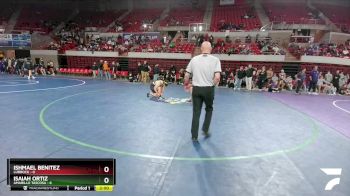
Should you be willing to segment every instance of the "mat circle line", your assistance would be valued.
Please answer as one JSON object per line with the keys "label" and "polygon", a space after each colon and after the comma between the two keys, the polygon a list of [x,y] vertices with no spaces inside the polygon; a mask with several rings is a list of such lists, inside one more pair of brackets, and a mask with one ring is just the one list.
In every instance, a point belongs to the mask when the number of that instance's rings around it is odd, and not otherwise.
{"label": "mat circle line", "polygon": [[335,107],[349,114],[350,114],[350,111],[345,109],[341,107],[336,104],[338,102],[345,102],[350,101],[350,100],[334,100],[336,101],[332,101],[334,102],[332,103],[334,107]]}
{"label": "mat circle line", "polygon": [[[22,83],[24,84],[19,83],[15,84],[6,84],[2,85],[0,84],[0,87],[16,86],[32,85],[37,84],[40,82],[38,81],[34,81],[36,82]],[[28,82],[25,80],[12,80],[8,81],[0,81],[0,83],[8,83],[15,81],[24,81]]]}
{"label": "mat circle line", "polygon": [[310,117],[306,117],[306,115],[302,114],[305,118],[305,122],[312,122],[312,132],[310,137],[309,137],[301,143],[291,148],[283,149],[270,152],[260,153],[249,155],[233,156],[211,157],[191,157],[169,156],[162,156],[132,152],[117,149],[113,149],[99,146],[80,141],[69,137],[62,134],[52,128],[46,123],[45,118],[45,114],[48,109],[55,104],[59,102],[70,98],[89,93],[102,91],[104,90],[96,90],[94,91],[88,91],[67,96],[57,99],[49,103],[42,108],[39,114],[39,120],[42,127],[52,134],[59,138],[63,140],[80,146],[97,150],[116,154],[120,155],[136,157],[142,158],[159,159],[167,160],[188,161],[225,161],[240,160],[258,158],[280,155],[286,153],[290,153],[300,151],[304,149],[311,144],[315,142],[319,134],[319,130],[316,124]]}
{"label": "mat circle line", "polygon": [[63,86],[56,87],[44,88],[33,89],[23,90],[7,91],[1,92],[0,90],[0,94],[8,94],[17,93],[30,92],[45,91],[50,90],[54,90],[61,89],[70,88],[83,85],[86,84],[86,81],[77,79],[55,78],[58,79],[67,80],[80,81],[80,83],[79,84]]}

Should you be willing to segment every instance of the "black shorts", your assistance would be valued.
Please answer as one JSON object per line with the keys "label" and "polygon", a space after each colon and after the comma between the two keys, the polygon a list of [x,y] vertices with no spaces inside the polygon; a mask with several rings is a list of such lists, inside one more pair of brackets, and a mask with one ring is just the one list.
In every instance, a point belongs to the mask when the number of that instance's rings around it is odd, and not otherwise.
{"label": "black shorts", "polygon": [[156,93],[155,89],[154,91],[155,84],[151,83],[150,88],[150,89],[152,93]]}

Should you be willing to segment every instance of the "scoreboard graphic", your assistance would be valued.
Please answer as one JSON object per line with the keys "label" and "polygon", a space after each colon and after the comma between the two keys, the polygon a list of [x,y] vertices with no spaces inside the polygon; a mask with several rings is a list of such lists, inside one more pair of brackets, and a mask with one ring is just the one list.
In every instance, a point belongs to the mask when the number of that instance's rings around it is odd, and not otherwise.
{"label": "scoreboard graphic", "polygon": [[116,159],[7,159],[7,183],[10,187],[10,191],[113,191],[116,181]]}

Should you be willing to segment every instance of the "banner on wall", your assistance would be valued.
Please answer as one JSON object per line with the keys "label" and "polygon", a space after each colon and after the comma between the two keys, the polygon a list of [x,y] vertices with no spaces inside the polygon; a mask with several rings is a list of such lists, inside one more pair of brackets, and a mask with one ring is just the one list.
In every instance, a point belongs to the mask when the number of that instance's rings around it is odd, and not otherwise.
{"label": "banner on wall", "polygon": [[236,0],[220,0],[220,5],[234,5],[235,1]]}
{"label": "banner on wall", "polygon": [[160,32],[139,32],[137,33],[124,33],[123,35],[123,39],[126,40],[130,40],[132,38],[136,40],[145,40],[143,39],[155,40],[160,39]]}
{"label": "banner on wall", "polygon": [[31,46],[31,35],[29,34],[0,34],[0,47],[4,47],[21,48],[30,48]]}

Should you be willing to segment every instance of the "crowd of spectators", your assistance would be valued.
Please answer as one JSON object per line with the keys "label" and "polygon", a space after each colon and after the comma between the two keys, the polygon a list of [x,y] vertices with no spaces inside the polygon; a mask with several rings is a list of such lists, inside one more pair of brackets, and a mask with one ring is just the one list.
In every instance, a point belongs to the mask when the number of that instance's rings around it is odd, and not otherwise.
{"label": "crowd of spectators", "polygon": [[191,40],[196,40],[196,46],[200,46],[203,41],[208,41],[212,44],[213,48],[213,54],[225,54],[232,55],[230,54],[253,55],[258,55],[262,54],[267,55],[284,55],[285,53],[279,46],[277,43],[272,41],[271,37],[265,37],[263,38],[258,35],[255,38],[255,40],[249,35],[242,39],[237,38],[233,42],[229,36],[226,36],[225,39],[218,38],[215,40],[213,36],[207,34],[203,35],[194,35]]}
{"label": "crowd of spectators", "polygon": [[194,44],[188,43],[183,41],[181,37],[174,41],[172,41],[172,37],[169,35],[164,35],[162,38],[157,35],[132,34],[129,36],[123,36],[101,37],[97,34],[87,34],[84,39],[79,32],[79,29],[71,28],[65,28],[57,34],[59,41],[55,43],[54,42],[50,43],[48,49],[53,50],[68,50],[89,51],[93,52],[98,51],[118,51],[120,55],[127,52],[150,52],[165,53],[182,52],[191,53],[194,47]]}
{"label": "crowd of spectators", "polygon": [[107,31],[112,32],[123,32],[124,29],[123,25],[120,21],[116,21],[112,27]]}
{"label": "crowd of spectators", "polygon": [[331,43],[325,44],[327,43],[319,43],[321,44],[313,43],[311,44],[306,47],[302,47],[300,44],[294,43],[293,42],[289,44],[289,51],[294,55],[298,57],[302,56],[300,55],[317,56],[337,57],[344,58],[350,58],[350,53],[349,55],[350,47],[350,40],[348,40],[343,44],[339,44]]}
{"label": "crowd of spectators", "polygon": [[[297,88],[297,76],[287,75],[282,68],[282,70],[274,70],[271,68],[266,68],[264,65],[260,68],[255,68],[250,65],[245,67],[241,66],[236,70],[231,70],[228,68],[221,73],[221,80],[219,85],[231,88],[235,90],[241,90],[243,85],[246,90],[256,90],[272,92],[280,92],[284,90],[291,91]],[[345,74],[344,72],[338,70],[333,74],[329,71],[325,74],[318,71],[317,65],[310,73],[302,85],[303,91],[314,94],[318,94],[320,93],[332,95],[339,94],[346,95],[350,95],[350,78],[349,73]]]}
{"label": "crowd of spectators", "polygon": [[[334,73],[333,74],[329,71],[325,74],[321,72],[318,71],[318,66],[315,66],[311,72],[310,72],[308,80],[308,92],[313,94],[324,93],[335,95],[336,93],[344,95],[349,95],[350,93],[350,85],[349,81],[350,77],[348,72],[347,74],[342,71],[338,70]],[[306,88],[306,82],[305,84],[305,90]]]}
{"label": "crowd of spectators", "polygon": [[[264,66],[259,67],[255,67],[251,65],[245,66],[241,66],[236,69],[227,68],[222,71],[219,86],[223,87],[232,88],[235,90],[254,90],[270,92],[292,91],[297,89],[298,81],[298,75],[288,75],[283,69],[279,70],[273,70],[273,68]],[[348,73],[338,70],[334,73],[329,72],[325,73],[319,72],[316,65],[313,70],[307,74],[302,83],[301,90],[310,94],[324,94],[333,95],[337,94],[346,95],[350,95],[350,77]],[[137,62],[137,70],[129,70],[127,79],[131,82],[138,82],[147,83],[153,80],[154,81],[160,78],[164,79],[167,83],[182,85],[185,72],[182,68],[180,69],[173,65],[168,67],[168,69],[161,68],[160,64],[151,65],[146,61],[141,62]],[[117,61],[109,62],[101,60],[97,64],[95,61],[91,67],[92,71],[92,77],[96,78],[109,80],[118,78],[118,74],[122,69]]]}
{"label": "crowd of spectators", "polygon": [[247,66],[240,66],[237,70],[232,70],[228,68],[221,73],[221,77],[220,86],[226,86],[235,90],[239,90],[243,89],[242,87],[247,90],[256,90],[274,92],[279,92],[283,90],[292,90],[294,87],[294,82],[293,77],[286,75],[283,69],[276,73],[276,71],[271,68],[267,68],[264,66],[257,68],[253,67],[251,64]]}
{"label": "crowd of spectators", "polygon": [[[134,34],[128,37],[116,36],[118,37],[100,37],[94,34],[88,35],[83,39],[77,34],[64,32],[66,33],[61,34],[61,39],[60,43],[65,44],[66,48],[82,51],[118,51],[119,53],[132,52],[146,52],[169,53],[176,53],[180,52],[189,53],[193,53],[194,45],[190,42],[185,42],[180,38],[174,41],[170,36],[161,39],[157,36],[151,36],[138,34]],[[213,46],[213,53],[222,54],[227,54],[258,55],[262,54],[267,55],[284,55],[285,53],[276,42],[273,42],[270,37],[262,38],[256,37],[255,40],[249,35],[245,38],[241,39],[235,39],[233,42],[228,36],[224,39],[219,38],[215,40],[213,36],[208,34],[204,35],[194,35],[191,41],[196,43],[197,47],[204,41],[209,41]],[[54,43],[49,49],[58,49]],[[81,44],[77,44],[78,41]]]}
{"label": "crowd of spectators", "polygon": [[[137,70],[133,71],[129,70],[127,79],[131,82],[138,82],[147,83],[153,80],[153,81],[162,78],[169,83],[173,83],[182,84],[183,79],[185,71],[182,69],[178,72],[174,65],[170,67],[171,68],[166,70],[159,68],[159,64],[151,65],[146,61],[137,63]],[[118,74],[117,73],[123,71],[119,63],[115,61],[109,62],[101,59],[98,63],[95,61],[91,67],[92,73],[92,78],[97,79],[114,80],[118,78]]]}
{"label": "crowd of spectators", "polygon": [[228,22],[222,22],[218,25],[220,25],[218,29],[220,30],[218,31],[224,31],[228,30],[233,31],[244,30],[244,27],[245,29],[244,23],[236,24],[231,23],[233,22],[226,23]]}
{"label": "crowd of spectators", "polygon": [[81,30],[77,24],[72,21],[70,21],[65,24],[63,28],[55,34],[56,39],[55,42],[51,42],[48,47],[49,50],[69,50],[74,49],[77,45],[85,43],[84,42],[83,31]]}
{"label": "crowd of spectators", "polygon": [[52,60],[50,60],[45,63],[43,59],[42,58],[37,62],[33,63],[30,58],[17,59],[15,58],[3,58],[0,62],[0,73],[13,74],[19,75],[23,77],[27,75],[28,71],[29,70],[33,70],[33,74],[36,75],[53,75],[57,74],[58,69],[57,65],[54,64]]}

